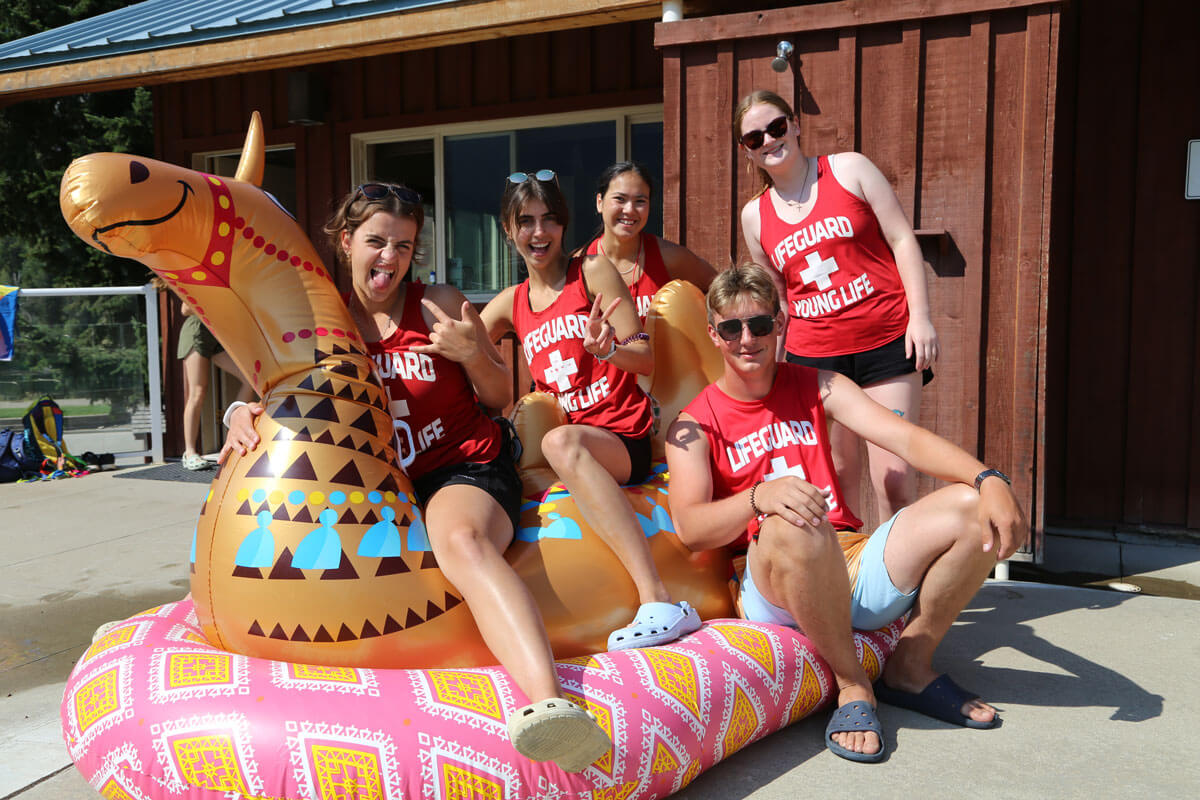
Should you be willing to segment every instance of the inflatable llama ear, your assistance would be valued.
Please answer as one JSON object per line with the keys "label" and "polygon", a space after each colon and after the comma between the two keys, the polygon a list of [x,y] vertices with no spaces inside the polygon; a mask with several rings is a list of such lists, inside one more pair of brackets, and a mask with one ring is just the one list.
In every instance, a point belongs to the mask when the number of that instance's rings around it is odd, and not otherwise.
{"label": "inflatable llama ear", "polygon": [[[410,441],[399,442],[388,398],[327,269],[295,220],[256,184],[262,178],[264,138],[257,112],[252,119],[236,178],[229,179],[127,154],[93,154],[74,161],[63,177],[60,198],[63,215],[80,238],[105,251],[145,263],[197,312],[262,396],[266,412],[256,420],[261,444],[245,457],[231,457],[220,470],[201,510],[193,546],[191,587],[198,617],[209,640],[227,650],[279,660],[314,664],[409,667],[495,664],[460,596],[439,571],[409,480],[397,465],[401,453],[411,453]],[[584,526],[563,539],[535,524],[507,554],[540,603],[557,656],[603,651],[608,631],[633,617],[639,603],[632,582],[605,545]],[[652,547],[672,596],[690,601],[706,617],[728,614],[727,561],[720,556],[688,554],[671,532],[662,475],[654,489],[641,497]],[[541,496],[530,503],[525,518],[546,511],[547,526],[562,519]]]}

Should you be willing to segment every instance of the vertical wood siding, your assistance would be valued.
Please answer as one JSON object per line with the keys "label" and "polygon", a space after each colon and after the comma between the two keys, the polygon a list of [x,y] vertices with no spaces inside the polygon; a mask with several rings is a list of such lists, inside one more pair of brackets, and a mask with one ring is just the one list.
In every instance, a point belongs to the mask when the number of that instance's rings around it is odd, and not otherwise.
{"label": "vertical wood siding", "polygon": [[1066,274],[1055,286],[1064,297],[1053,306],[1065,315],[1050,328],[1056,337],[1049,424],[1048,459],[1063,477],[1047,495],[1047,521],[1064,527],[1200,530],[1200,372],[1200,201],[1183,198],[1187,140],[1200,137],[1200,108],[1194,86],[1200,67],[1195,31],[1200,30],[1200,6],[1191,0],[1159,0],[1136,4],[1112,0],[1094,0],[1078,5],[1067,18],[1077,67],[1064,87],[1074,126],[1057,162],[1073,202],[1055,210],[1064,219],[1061,252],[1055,256]]}
{"label": "vertical wood siding", "polygon": [[[1041,529],[1042,429],[1039,420],[1044,396],[1050,181],[1058,55],[1058,5],[958,0],[936,4],[864,4],[851,2],[799,7],[658,25],[657,32],[664,59],[666,216],[679,226],[667,233],[721,266],[747,257],[737,214],[758,188],[731,136],[732,107],[753,89],[772,89],[788,99],[800,114],[801,144],[810,155],[857,149],[881,167],[917,229],[946,231],[949,237],[923,236],[934,321],[943,347],[936,378],[924,395],[921,423],[1009,473],[1033,523]],[[769,67],[780,38],[795,44],[794,70],[779,74]]]}

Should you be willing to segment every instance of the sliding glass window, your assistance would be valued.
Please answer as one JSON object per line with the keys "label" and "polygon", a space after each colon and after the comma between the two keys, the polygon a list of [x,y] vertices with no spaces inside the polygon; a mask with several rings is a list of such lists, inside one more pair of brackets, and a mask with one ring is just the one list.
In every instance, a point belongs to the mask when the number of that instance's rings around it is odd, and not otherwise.
{"label": "sliding glass window", "polygon": [[450,283],[478,301],[525,277],[519,260],[507,245],[499,220],[500,199],[509,173],[553,169],[570,205],[571,219],[563,241],[568,252],[589,242],[600,224],[595,208],[596,179],[614,161],[634,158],[644,163],[656,178],[655,204],[647,230],[661,233],[661,199],[657,191],[662,169],[662,135],[661,106],[541,117],[499,120],[492,123],[380,132],[356,136],[353,140],[355,182],[375,180],[401,182],[421,192],[426,204],[426,227],[422,237],[423,262],[414,273],[424,281]]}

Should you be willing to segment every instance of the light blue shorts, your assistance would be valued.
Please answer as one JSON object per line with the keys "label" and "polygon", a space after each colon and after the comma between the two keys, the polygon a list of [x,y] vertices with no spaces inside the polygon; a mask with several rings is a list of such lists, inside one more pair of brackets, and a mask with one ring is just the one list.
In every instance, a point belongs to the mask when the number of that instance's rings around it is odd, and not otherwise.
{"label": "light blue shorts", "polygon": [[[853,628],[861,630],[875,630],[893,622],[909,610],[915,601],[918,589],[906,595],[895,587],[887,571],[883,557],[885,545],[892,526],[901,512],[898,513],[880,526],[869,538],[861,553],[858,575],[851,596],[851,623]],[[790,613],[766,600],[755,585],[747,558],[741,592],[741,600],[745,618],[752,621],[777,624],[800,628]]]}

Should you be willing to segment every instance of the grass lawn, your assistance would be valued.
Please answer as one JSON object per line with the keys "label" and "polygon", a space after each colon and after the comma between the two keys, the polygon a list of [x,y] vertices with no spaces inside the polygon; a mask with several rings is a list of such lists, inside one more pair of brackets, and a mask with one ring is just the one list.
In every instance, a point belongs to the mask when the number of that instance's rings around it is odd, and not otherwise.
{"label": "grass lawn", "polygon": [[[98,404],[60,405],[66,417],[88,415],[105,415],[109,413],[111,408],[110,404],[96,403]],[[32,402],[27,405],[16,407],[0,407],[0,420],[20,420],[28,410]]]}

